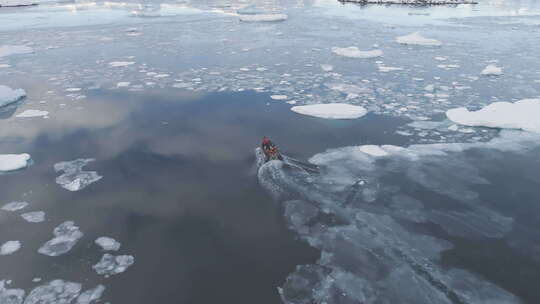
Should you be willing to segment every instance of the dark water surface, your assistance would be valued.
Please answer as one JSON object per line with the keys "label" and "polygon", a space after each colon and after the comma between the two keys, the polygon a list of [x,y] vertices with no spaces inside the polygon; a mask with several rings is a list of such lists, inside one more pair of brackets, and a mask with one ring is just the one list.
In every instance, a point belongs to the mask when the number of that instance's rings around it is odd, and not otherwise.
{"label": "dark water surface", "polygon": [[[26,170],[1,176],[2,204],[14,200],[27,200],[31,205],[22,211],[45,210],[47,222],[37,224],[27,223],[15,213],[0,213],[0,227],[6,240],[20,240],[23,246],[18,253],[0,258],[2,278],[13,279],[12,286],[29,290],[40,283],[31,283],[36,276],[46,281],[58,278],[82,283],[84,290],[100,283],[108,287],[102,300],[122,303],[280,303],[277,289],[297,265],[314,263],[319,256],[318,251],[295,239],[294,233],[288,230],[282,216],[282,208],[258,185],[254,164],[253,149],[263,135],[268,135],[293,157],[305,158],[329,148],[364,143],[403,142],[403,138],[388,132],[404,121],[368,115],[365,119],[349,121],[330,121],[298,115],[290,111],[288,105],[270,100],[267,95],[251,93],[218,94],[199,96],[174,90],[165,92],[123,93],[89,91],[87,100],[80,103],[81,107],[68,106],[50,114],[51,118],[26,120],[22,123],[4,123],[9,132],[19,135],[0,139],[0,151],[12,151],[14,145],[31,154],[36,164]],[[97,171],[104,178],[78,192],[66,191],[56,184],[53,164],[78,158],[97,158],[84,169]],[[132,254],[136,263],[124,273],[105,279],[97,275],[91,267],[100,259],[102,252],[93,242],[98,236],[110,236],[121,242],[123,247],[116,254]],[[49,257],[37,253],[37,249],[50,238],[54,227],[66,220],[73,220],[85,235],[69,253],[56,257]]]}

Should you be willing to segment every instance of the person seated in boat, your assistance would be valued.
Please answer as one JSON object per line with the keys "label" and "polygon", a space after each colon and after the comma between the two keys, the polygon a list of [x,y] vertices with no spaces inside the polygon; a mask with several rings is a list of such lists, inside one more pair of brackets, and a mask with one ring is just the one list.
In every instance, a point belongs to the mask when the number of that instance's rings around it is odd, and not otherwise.
{"label": "person seated in boat", "polygon": [[266,161],[268,161],[271,159],[275,159],[282,160],[282,158],[277,149],[277,148],[274,143],[269,140],[265,135],[262,140],[261,147],[265,155]]}
{"label": "person seated in boat", "polygon": [[264,136],[262,140],[261,147],[263,150],[264,151],[269,151],[275,148],[275,145],[270,140],[270,139],[265,136]]}

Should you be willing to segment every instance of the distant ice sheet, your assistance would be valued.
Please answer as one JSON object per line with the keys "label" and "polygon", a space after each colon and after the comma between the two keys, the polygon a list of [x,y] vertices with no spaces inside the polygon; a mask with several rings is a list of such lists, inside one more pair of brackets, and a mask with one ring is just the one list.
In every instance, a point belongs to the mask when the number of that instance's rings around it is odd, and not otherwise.
{"label": "distant ice sheet", "polygon": [[112,251],[116,251],[120,249],[121,243],[120,243],[114,239],[109,237],[100,237],[94,241],[99,246],[104,250],[107,251],[111,250]]}
{"label": "distant ice sheet", "polygon": [[13,171],[21,169],[26,167],[29,165],[31,158],[29,154],[25,153],[21,154],[0,154],[0,172],[5,171]]}
{"label": "distant ice sheet", "polygon": [[0,46],[0,58],[12,55],[19,54],[24,54],[33,53],[33,48],[22,45],[2,45],[4,46]]}
{"label": "distant ice sheet", "polygon": [[6,241],[0,248],[0,255],[8,255],[12,254],[17,251],[21,248],[21,242],[19,241]]}
{"label": "distant ice sheet", "polygon": [[397,36],[396,41],[401,44],[411,45],[430,46],[441,46],[442,44],[441,42],[437,40],[424,37],[420,34],[421,33],[416,32],[411,34],[403,36],[398,37]]}
{"label": "distant ice sheet", "polygon": [[2,210],[11,212],[19,210],[24,208],[28,206],[28,203],[23,201],[17,202],[19,201],[14,201],[16,202],[12,202],[5,204],[2,208]]}
{"label": "distant ice sheet", "polygon": [[105,253],[99,262],[92,267],[98,274],[103,275],[107,277],[121,273],[127,270],[127,268],[131,266],[134,262],[134,257],[130,255],[120,255],[116,256],[106,253]]}
{"label": "distant ice sheet", "polygon": [[22,89],[12,89],[9,87],[2,85],[0,85],[0,107],[13,103],[21,99],[26,96],[26,92]]}
{"label": "distant ice sheet", "polygon": [[464,107],[452,109],[446,112],[447,117],[452,121],[459,124],[469,126],[480,126],[496,128],[521,129],[532,132],[540,133],[540,99],[524,99],[514,103],[506,102],[495,102],[477,111],[470,111]]}
{"label": "distant ice sheet", "polygon": [[47,242],[42,246],[38,250],[39,253],[50,256],[58,256],[70,251],[77,242],[83,235],[83,234],[75,224],[71,221],[66,221],[58,226],[54,229],[53,233],[55,237]]}
{"label": "distant ice sheet", "polygon": [[383,52],[380,50],[378,50],[361,51],[356,47],[352,46],[350,47],[341,48],[339,47],[334,47],[332,48],[332,52],[337,55],[352,58],[358,58],[362,59],[373,58],[379,57],[383,55]]}
{"label": "distant ice sheet", "polygon": [[89,163],[95,159],[79,159],[71,161],[66,161],[55,164],[54,167],[55,171],[58,172],[63,171],[63,174],[56,178],[56,182],[65,189],[71,191],[78,191],[99,180],[103,177],[99,175],[94,171],[85,171],[81,169]]}
{"label": "distant ice sheet", "polygon": [[332,103],[330,104],[320,104],[300,106],[296,106],[291,108],[291,110],[297,113],[321,118],[330,119],[354,119],[359,118],[367,114],[367,111],[364,107],[347,104]]}
{"label": "distant ice sheet", "polygon": [[45,212],[41,211],[32,211],[34,212],[29,212],[21,214],[21,217],[28,222],[35,223],[43,222],[45,219]]}

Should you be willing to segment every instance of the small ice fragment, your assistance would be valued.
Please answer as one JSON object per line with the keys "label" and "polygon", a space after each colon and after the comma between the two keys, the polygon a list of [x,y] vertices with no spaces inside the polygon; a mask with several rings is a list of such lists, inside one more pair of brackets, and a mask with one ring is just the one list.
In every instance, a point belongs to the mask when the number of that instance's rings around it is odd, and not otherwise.
{"label": "small ice fragment", "polygon": [[452,131],[456,131],[458,130],[458,126],[455,124],[454,124],[450,126],[449,125],[448,130]]}
{"label": "small ice fragment", "polygon": [[495,66],[497,65],[491,64],[482,70],[481,75],[488,76],[499,76],[503,74],[502,69],[502,68]]}
{"label": "small ice fragment", "polygon": [[239,15],[239,20],[245,22],[273,22],[284,21],[288,19],[288,16],[285,14],[253,14],[251,15]]}
{"label": "small ice fragment", "polygon": [[95,243],[100,246],[103,250],[107,251],[111,250],[112,251],[116,251],[120,249],[121,243],[117,242],[115,239],[108,237],[99,237],[99,238],[95,240]]}
{"label": "small ice fragment", "polygon": [[71,161],[60,162],[54,165],[55,172],[63,171],[63,174],[56,178],[56,182],[65,189],[71,191],[78,191],[83,189],[89,185],[99,180],[103,177],[99,175],[94,171],[85,171],[81,169],[89,163],[95,159],[79,159]]}
{"label": "small ice fragment", "polygon": [[129,267],[134,263],[134,257],[130,255],[123,255],[115,256],[108,253],[105,253],[99,262],[92,267],[97,273],[106,277],[124,272]]}
{"label": "small ice fragment", "polygon": [[30,110],[26,110],[16,115],[16,117],[21,118],[26,118],[43,117],[47,117],[49,113],[48,111],[43,111],[39,110],[29,109]]}
{"label": "small ice fragment", "polygon": [[436,60],[439,61],[445,61],[449,58],[441,56],[437,56],[433,58]]}
{"label": "small ice fragment", "polygon": [[328,119],[354,119],[359,118],[367,114],[367,110],[363,107],[354,105],[347,104],[333,103],[327,104],[319,104],[299,106],[292,107],[291,110],[297,113],[305,115]]}
{"label": "small ice fragment", "polygon": [[42,246],[38,250],[39,253],[50,256],[58,256],[63,254],[67,252],[72,249],[77,242],[84,234],[79,230],[79,227],[75,226],[73,221],[66,221],[58,226],[54,229],[53,233],[55,237],[47,242]]}
{"label": "small ice fragment", "polygon": [[[12,254],[21,248],[21,244],[20,241],[6,241],[0,248],[0,255],[8,255]],[[1,296],[0,298],[1,300]]]}
{"label": "small ice fragment", "polygon": [[402,68],[396,67],[392,67],[388,66],[379,65],[378,68],[380,72],[387,73],[385,72],[400,71],[404,69]]}
{"label": "small ice fragment", "polygon": [[65,89],[65,91],[70,92],[76,92],[81,91],[81,88],[73,87],[75,88],[69,88]]}
{"label": "small ice fragment", "polygon": [[321,64],[320,66],[322,70],[326,72],[330,72],[333,71],[333,66],[329,64]]}
{"label": "small ice fragment", "polygon": [[12,89],[9,87],[2,85],[0,85],[0,107],[2,107],[15,102],[21,99],[26,96],[26,92],[22,89]]}
{"label": "small ice fragment", "polygon": [[288,99],[288,96],[286,95],[271,95],[270,98],[274,100],[284,100]]}
{"label": "small ice fragment", "polygon": [[123,67],[131,65],[135,63],[136,62],[126,61],[113,61],[115,62],[110,62],[109,65],[113,67]]}
{"label": "small ice fragment", "polygon": [[342,48],[338,47],[334,47],[332,48],[332,52],[337,55],[352,58],[362,58],[360,59],[374,58],[379,57],[383,55],[383,52],[380,50],[360,51],[357,47],[352,46],[350,47]]}
{"label": "small ice fragment", "polygon": [[29,205],[28,204],[27,202],[11,202],[7,204],[5,204],[2,208],[2,210],[11,212],[19,210],[24,208]]}
{"label": "small ice fragment", "polygon": [[94,288],[86,291],[80,294],[77,298],[75,304],[90,304],[100,299],[102,295],[105,290],[105,286],[101,285],[99,285]]}
{"label": "small ice fragment", "polygon": [[130,82],[118,82],[117,84],[117,88],[128,87],[130,84]]}
{"label": "small ice fragment", "polygon": [[43,222],[45,219],[45,212],[41,211],[32,211],[34,212],[30,212],[22,214],[21,213],[21,217],[28,222],[35,223]]}
{"label": "small ice fragment", "polygon": [[367,154],[378,157],[379,156],[384,156],[388,155],[388,152],[387,152],[380,147],[376,145],[363,145],[359,147],[359,149],[360,151]]}
{"label": "small ice fragment", "polygon": [[398,37],[397,36],[396,41],[401,44],[411,45],[430,46],[441,46],[442,44],[440,41],[433,39],[426,38],[422,36],[417,32],[411,34],[403,36]]}

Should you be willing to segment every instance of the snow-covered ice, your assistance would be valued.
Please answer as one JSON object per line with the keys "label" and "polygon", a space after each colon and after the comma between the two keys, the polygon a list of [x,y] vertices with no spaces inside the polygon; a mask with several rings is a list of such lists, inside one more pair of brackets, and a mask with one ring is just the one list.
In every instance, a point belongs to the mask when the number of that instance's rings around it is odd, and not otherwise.
{"label": "snow-covered ice", "polygon": [[55,237],[47,242],[42,246],[38,250],[39,253],[50,256],[58,256],[63,254],[71,250],[81,237],[83,237],[83,233],[79,229],[79,227],[75,226],[74,221],[66,221],[58,226],[52,231]]}
{"label": "snow-covered ice", "polygon": [[115,256],[108,253],[105,253],[99,262],[92,267],[98,274],[103,275],[107,277],[121,273],[127,270],[127,268],[131,266],[134,262],[134,257],[130,255],[121,255]]}
{"label": "snow-covered ice", "polygon": [[16,201],[5,204],[2,208],[2,210],[11,212],[20,210],[28,206],[28,202],[20,201]]}
{"label": "snow-covered ice", "polygon": [[[8,255],[12,254],[17,251],[21,248],[21,242],[19,241],[6,241],[0,248],[0,255]],[[1,300],[1,296],[0,298]]]}
{"label": "snow-covered ice", "polygon": [[286,95],[271,95],[270,98],[274,100],[287,100],[288,98],[288,96]]}
{"label": "snow-covered ice", "polygon": [[95,287],[95,288],[87,290],[81,293],[77,298],[75,302],[75,304],[90,304],[99,300],[105,290],[106,289],[104,285],[99,285]]}
{"label": "snow-covered ice", "polygon": [[513,103],[507,102],[495,102],[477,111],[470,111],[463,107],[448,110],[446,113],[447,117],[452,121],[459,124],[469,126],[480,126],[498,128],[521,129],[527,131],[540,133],[540,99],[525,99]]}
{"label": "snow-covered ice", "polygon": [[22,45],[2,45],[4,46],[0,46],[0,58],[10,56],[10,55],[23,54],[33,53],[33,49],[30,47]]}
{"label": "snow-covered ice", "polygon": [[359,147],[359,150],[364,153],[374,156],[384,156],[388,155],[388,152],[387,152],[383,149],[380,147],[376,145],[364,145]]}
{"label": "snow-covered ice", "polygon": [[24,290],[20,289],[8,289],[6,286],[6,280],[0,280],[0,303],[5,304],[22,304],[23,302],[24,296],[25,294]]}
{"label": "snow-covered ice", "polygon": [[84,171],[82,168],[90,162],[94,161],[94,159],[76,159],[78,160],[59,162],[54,165],[54,170],[57,172],[63,171],[64,173],[56,178],[56,182],[65,189],[71,191],[78,191],[83,189],[89,185],[100,180],[103,177],[99,175],[94,171]]}
{"label": "snow-covered ice", "polygon": [[22,153],[24,154],[0,154],[0,172],[5,171],[3,172],[11,171],[20,170],[18,169],[26,168],[29,164],[31,160],[31,156],[26,153]]}
{"label": "snow-covered ice", "polygon": [[62,280],[54,280],[49,282],[42,285],[36,287],[29,293],[24,302],[24,304],[69,304],[78,297],[81,291],[81,284]]}
{"label": "snow-covered ice", "polygon": [[47,117],[49,113],[48,111],[37,110],[33,109],[28,109],[30,110],[26,110],[16,115],[16,117],[21,118],[26,118],[43,117]]}
{"label": "snow-covered ice", "polygon": [[284,14],[240,14],[239,16],[239,20],[245,22],[273,22],[284,21],[288,19],[288,15]]}
{"label": "snow-covered ice", "polygon": [[359,118],[367,114],[367,110],[363,107],[354,105],[337,103],[332,103],[328,104],[319,104],[299,106],[295,106],[290,109],[295,112],[300,114],[312,116],[320,118],[331,119],[354,119]]}
{"label": "snow-covered ice", "polygon": [[488,76],[499,76],[503,74],[502,69],[502,68],[495,66],[497,65],[491,64],[490,64],[481,71],[481,75]]}
{"label": "snow-covered ice", "polygon": [[99,238],[95,240],[95,243],[103,249],[103,250],[108,251],[116,251],[120,249],[121,243],[112,238],[108,237],[99,237]]}
{"label": "snow-covered ice", "polygon": [[380,50],[376,50],[362,51],[357,48],[357,47],[352,46],[350,47],[341,48],[339,47],[333,47],[332,50],[333,53],[340,56],[352,58],[358,58],[363,59],[381,57],[384,53]]}
{"label": "snow-covered ice", "polygon": [[396,37],[396,41],[401,44],[411,45],[430,46],[441,46],[442,44],[441,42],[437,40],[424,37],[418,32],[416,32],[411,34],[403,36]]}
{"label": "snow-covered ice", "polygon": [[4,85],[0,85],[0,107],[2,107],[15,102],[21,99],[26,96],[26,92],[22,89],[12,89],[9,87]]}
{"label": "snow-covered ice", "polygon": [[21,217],[28,222],[35,223],[43,222],[45,219],[45,212],[43,211],[31,211],[33,212],[29,212],[21,214]]}

